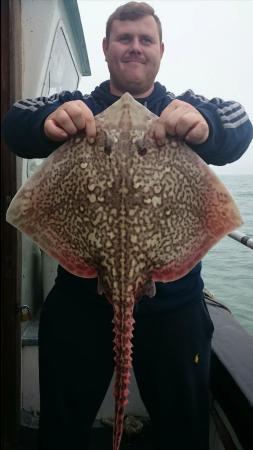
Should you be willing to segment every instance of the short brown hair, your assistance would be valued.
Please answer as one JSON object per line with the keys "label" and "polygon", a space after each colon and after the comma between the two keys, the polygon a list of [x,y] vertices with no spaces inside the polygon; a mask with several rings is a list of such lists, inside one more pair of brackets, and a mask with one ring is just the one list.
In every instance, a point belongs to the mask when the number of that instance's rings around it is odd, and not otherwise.
{"label": "short brown hair", "polygon": [[106,24],[106,39],[110,40],[109,39],[111,31],[113,20],[137,20],[146,16],[151,15],[155,20],[157,24],[160,40],[162,43],[162,28],[160,20],[155,13],[153,8],[145,2],[140,2],[132,1],[118,7],[109,17]]}

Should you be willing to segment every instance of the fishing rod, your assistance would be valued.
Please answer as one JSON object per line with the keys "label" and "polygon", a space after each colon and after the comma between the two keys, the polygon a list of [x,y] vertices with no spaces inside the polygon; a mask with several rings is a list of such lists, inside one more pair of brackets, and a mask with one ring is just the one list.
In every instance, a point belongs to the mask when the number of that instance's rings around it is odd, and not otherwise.
{"label": "fishing rod", "polygon": [[244,234],[239,231],[235,231],[230,233],[229,232],[228,236],[239,242],[244,245],[252,249],[253,249],[253,237],[249,236]]}

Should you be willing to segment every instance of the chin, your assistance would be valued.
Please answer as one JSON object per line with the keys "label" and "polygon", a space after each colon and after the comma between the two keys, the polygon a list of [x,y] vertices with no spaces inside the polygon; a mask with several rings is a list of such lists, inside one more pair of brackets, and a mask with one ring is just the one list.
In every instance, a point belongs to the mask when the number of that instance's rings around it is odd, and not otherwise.
{"label": "chin", "polygon": [[117,90],[123,94],[124,92],[128,92],[133,96],[140,96],[144,93],[150,89],[153,84],[153,80],[149,83],[147,83],[147,80],[143,80],[143,77],[139,78],[128,77],[128,78],[122,76],[121,80],[117,75],[117,78],[112,76],[112,74],[111,73],[111,78],[114,86]]}
{"label": "chin", "polygon": [[149,87],[145,84],[144,85],[143,80],[127,80],[124,84],[125,90],[129,92],[130,94],[134,95],[139,94],[146,91]]}
{"label": "chin", "polygon": [[136,96],[141,95],[147,91],[151,88],[151,86],[135,85],[131,85],[130,87],[129,85],[127,90],[131,95]]}

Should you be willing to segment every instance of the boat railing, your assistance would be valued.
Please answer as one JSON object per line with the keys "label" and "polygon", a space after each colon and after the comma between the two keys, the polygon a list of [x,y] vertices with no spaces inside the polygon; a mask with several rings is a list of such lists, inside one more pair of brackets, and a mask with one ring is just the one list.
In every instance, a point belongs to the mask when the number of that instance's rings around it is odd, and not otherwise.
{"label": "boat railing", "polygon": [[249,248],[253,249],[253,237],[247,235],[242,233],[241,232],[236,230],[236,231],[229,233],[228,236],[246,246]]}

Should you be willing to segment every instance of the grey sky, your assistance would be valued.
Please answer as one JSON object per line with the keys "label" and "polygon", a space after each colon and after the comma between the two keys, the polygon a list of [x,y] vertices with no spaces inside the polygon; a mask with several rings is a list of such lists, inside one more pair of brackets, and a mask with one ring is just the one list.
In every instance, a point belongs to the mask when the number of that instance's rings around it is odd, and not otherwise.
{"label": "grey sky", "polygon": [[[253,121],[253,61],[252,54],[253,32],[253,1],[210,0],[146,1],[153,6],[162,23],[165,52],[157,79],[166,86],[168,90],[178,95],[191,87],[195,92],[209,98],[220,97],[227,100],[231,99],[241,102]],[[85,93],[89,93],[100,83],[109,77],[102,49],[102,42],[105,32],[105,24],[108,17],[125,0],[103,1],[78,0],[87,47],[92,76],[83,78],[78,89]],[[217,174],[253,174],[253,143],[244,156],[238,162],[222,167],[214,168]]]}

